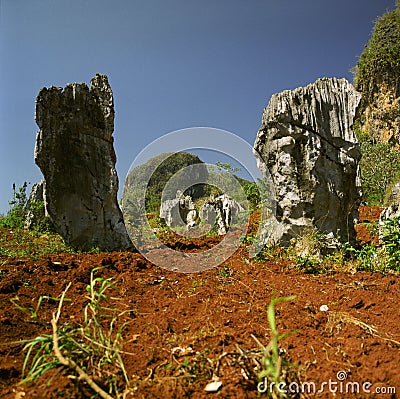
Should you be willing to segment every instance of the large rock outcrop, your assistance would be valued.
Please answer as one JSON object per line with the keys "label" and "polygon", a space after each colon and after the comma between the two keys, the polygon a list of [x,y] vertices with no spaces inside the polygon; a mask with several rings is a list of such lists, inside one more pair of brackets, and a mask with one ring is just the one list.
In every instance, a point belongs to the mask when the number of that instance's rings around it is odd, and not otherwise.
{"label": "large rock outcrop", "polygon": [[286,245],[306,232],[315,229],[327,234],[338,236],[341,241],[355,242],[354,222],[358,216],[358,207],[361,197],[359,171],[358,165],[361,155],[352,126],[356,110],[361,96],[346,79],[322,78],[306,87],[274,94],[264,111],[261,126],[254,145],[260,169],[269,171],[275,188],[276,204],[276,217],[269,218],[265,230],[265,244],[277,243]]}
{"label": "large rock outcrop", "polygon": [[42,88],[37,97],[35,118],[39,127],[35,150],[35,161],[44,175],[44,196],[46,210],[60,235],[74,248],[86,250],[97,246],[102,250],[118,250],[131,249],[132,245],[125,227],[122,214],[117,201],[118,179],[115,167],[116,157],[113,146],[114,114],[113,94],[106,75],[97,74],[91,81],[90,90],[85,83],[72,83],[63,88],[58,87]]}

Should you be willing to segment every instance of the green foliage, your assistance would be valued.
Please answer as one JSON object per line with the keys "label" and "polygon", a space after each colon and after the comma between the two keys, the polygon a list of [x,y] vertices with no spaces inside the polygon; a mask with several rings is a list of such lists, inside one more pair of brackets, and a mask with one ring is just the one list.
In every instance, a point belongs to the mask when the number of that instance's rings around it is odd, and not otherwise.
{"label": "green foliage", "polygon": [[400,217],[396,217],[386,221],[383,228],[383,241],[386,253],[387,260],[388,266],[391,270],[400,271]]}
{"label": "green foliage", "polygon": [[226,163],[216,162],[215,164],[218,169],[219,172],[226,171],[230,173],[235,173],[241,171],[241,168],[235,168],[234,166],[233,168],[231,163]]}
{"label": "green foliage", "polygon": [[11,208],[5,216],[0,217],[0,227],[11,229],[20,229],[24,228],[28,218],[29,217],[32,221],[30,228],[37,233],[45,233],[54,231],[54,228],[50,218],[45,216],[44,205],[43,201],[30,202],[26,192],[28,185],[25,181],[22,186],[17,190],[14,182],[13,187],[13,198],[9,202]]}
{"label": "green foliage", "polygon": [[[84,309],[84,324],[75,328],[68,324],[57,325],[66,289],[61,298],[57,316],[53,315],[52,325],[56,324],[57,330],[55,335],[44,334],[31,340],[24,341],[26,353],[23,368],[23,383],[34,382],[45,373],[53,368],[64,366],[56,352],[56,341],[62,355],[70,365],[74,364],[84,371],[89,379],[92,376],[101,381],[101,385],[112,397],[121,398],[129,391],[129,381],[121,355],[124,343],[122,333],[127,322],[123,320],[125,315],[131,311],[125,311],[119,312],[115,304],[118,298],[112,297],[108,292],[117,290],[111,280],[93,276],[98,269],[92,269],[90,283],[87,288],[89,302]],[[70,372],[76,372],[77,368],[72,366]],[[124,380],[125,386],[120,383]],[[120,391],[123,386],[124,392]]]}
{"label": "green foliage", "polygon": [[[180,170],[188,166],[196,164],[200,164],[205,166],[198,168],[203,175],[201,179],[206,180],[208,175],[206,165],[202,162],[198,156],[185,152],[180,152],[176,153],[164,153],[152,158],[142,165],[138,166],[130,171],[125,181],[124,189],[122,199],[122,205],[125,215],[129,215],[134,219],[139,217],[140,210],[144,208],[146,213],[158,213],[161,203],[161,197],[164,189],[169,179]],[[184,186],[191,181],[184,181],[191,177],[183,174],[181,177],[183,179],[182,186]],[[197,187],[197,196],[201,196],[202,189]],[[144,204],[138,202],[140,198],[145,198]],[[172,193],[172,198],[174,198],[176,193]]]}
{"label": "green foliage", "polygon": [[357,266],[357,270],[361,271],[378,272],[383,272],[381,261],[382,260],[378,257],[379,251],[375,246],[370,244],[366,244],[359,249],[354,251],[355,258],[358,262]]}
{"label": "green foliage", "polygon": [[29,228],[37,233],[47,233],[54,232],[55,230],[54,226],[51,220],[48,216],[45,216],[45,206],[43,201],[37,201],[35,202],[29,202],[26,209],[26,213],[25,222],[27,218],[31,219],[31,224]]}
{"label": "green foliage", "polygon": [[261,198],[258,186],[256,182],[251,182],[244,185],[243,188],[248,201],[249,201],[250,206],[250,210],[256,210],[261,201]]}
{"label": "green foliage", "polygon": [[29,231],[22,229],[18,229],[14,231],[0,230],[0,257],[3,256],[11,258],[38,260],[50,254],[63,253],[70,253],[74,252],[71,248],[67,246],[63,240],[58,234],[50,233],[42,235],[35,232]]}
{"label": "green foliage", "polygon": [[13,199],[8,202],[11,208],[8,212],[5,217],[0,218],[0,227],[9,228],[11,229],[22,228],[24,227],[27,211],[26,211],[28,199],[27,196],[26,191],[28,183],[24,182],[22,186],[17,190],[14,182],[13,187]]}
{"label": "green foliage", "polygon": [[246,199],[242,189],[245,184],[251,183],[248,181],[239,177],[234,174],[242,169],[233,167],[231,163],[226,163],[216,162],[215,166],[208,165],[209,174],[208,179],[208,183],[206,186],[205,195],[208,196],[212,195],[216,197],[225,193],[240,203],[244,203]]}
{"label": "green foliage", "polygon": [[314,256],[298,256],[296,259],[296,268],[300,270],[302,272],[308,274],[320,274],[324,272],[325,270],[322,265],[321,262],[317,260]]}
{"label": "green foliage", "polygon": [[296,296],[286,296],[288,297],[272,298],[267,309],[267,317],[271,333],[271,340],[269,344],[266,348],[259,344],[262,350],[263,355],[261,361],[261,369],[258,374],[258,378],[261,382],[267,379],[269,384],[274,383],[274,388],[273,392],[267,391],[273,397],[280,397],[282,393],[277,390],[282,378],[282,368],[285,366],[292,366],[291,364],[287,363],[280,353],[279,345],[279,341],[288,336],[298,332],[296,331],[292,331],[284,335],[280,335],[277,328],[276,319],[276,312],[275,308],[278,303],[290,301],[296,299]]}
{"label": "green foliage", "polygon": [[363,155],[360,163],[363,197],[369,206],[377,205],[382,206],[384,202],[385,195],[394,182],[398,182],[400,178],[398,166],[400,163],[400,150],[396,148],[392,148],[389,144],[372,144],[364,141],[361,145],[361,150]]}
{"label": "green foliage", "polygon": [[395,10],[387,12],[376,20],[372,35],[359,59],[354,71],[355,73],[354,80],[356,89],[362,92],[364,97],[369,103],[372,99],[376,82],[389,82],[392,86],[394,82],[398,89],[400,85],[400,6],[397,2],[397,6]]}
{"label": "green foliage", "polygon": [[400,272],[400,217],[394,217],[396,218],[386,220],[382,228],[382,244],[381,248],[371,244],[366,244],[357,249],[349,245],[345,245],[345,251],[356,259],[357,263],[356,270],[363,271],[386,273],[390,271]]}

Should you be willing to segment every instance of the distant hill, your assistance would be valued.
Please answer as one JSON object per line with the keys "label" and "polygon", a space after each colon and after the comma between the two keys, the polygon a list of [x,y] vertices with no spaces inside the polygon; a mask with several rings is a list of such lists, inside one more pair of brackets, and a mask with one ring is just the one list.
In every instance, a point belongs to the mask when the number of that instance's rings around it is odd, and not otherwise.
{"label": "distant hill", "polygon": [[[253,183],[234,174],[229,164],[218,164],[215,166],[208,166],[196,155],[186,152],[178,152],[176,153],[163,153],[149,160],[145,163],[131,170],[128,175],[125,181],[121,203],[125,215],[137,215],[138,209],[144,205],[137,202],[141,199],[145,198],[145,207],[146,213],[158,213],[161,205],[161,199],[163,192],[166,188],[167,183],[174,175],[179,176],[178,183],[174,187],[191,187],[185,191],[185,195],[190,195],[195,201],[201,198],[207,197],[211,194],[218,195],[222,193],[221,187],[223,187],[225,182],[227,186],[232,188],[233,196],[238,192],[237,187],[247,187]],[[193,171],[185,170],[185,173],[177,174],[177,172],[193,165],[199,165]],[[191,186],[198,179],[208,184]],[[176,188],[174,192],[167,193],[169,197],[175,198]],[[233,184],[235,180],[225,176],[233,176],[239,184]]]}
{"label": "distant hill", "polygon": [[[129,208],[134,212],[138,205],[137,202],[139,197],[144,197],[139,194],[145,192],[145,208],[147,213],[158,212],[161,204],[161,196],[168,181],[181,169],[197,164],[202,166],[196,167],[195,171],[204,182],[208,177],[208,173],[207,168],[203,161],[196,155],[186,152],[178,152],[176,153],[164,153],[152,158],[145,163],[131,170],[125,180],[122,198],[122,202],[124,211],[129,213]],[[180,174],[181,181],[179,183],[180,186],[190,185],[191,174]],[[190,193],[193,196],[200,196],[204,193],[201,188],[193,188]],[[173,197],[176,194],[172,193]]]}

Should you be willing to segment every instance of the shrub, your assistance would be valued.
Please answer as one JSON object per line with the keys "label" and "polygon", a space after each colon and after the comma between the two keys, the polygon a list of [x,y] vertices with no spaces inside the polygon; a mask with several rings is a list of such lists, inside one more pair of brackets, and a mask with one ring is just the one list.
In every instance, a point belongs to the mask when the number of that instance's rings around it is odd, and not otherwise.
{"label": "shrub", "polygon": [[400,3],[398,0],[396,9],[388,12],[378,18],[375,23],[372,35],[359,59],[354,71],[354,81],[356,89],[363,93],[363,99],[367,103],[373,100],[374,91],[377,82],[383,83],[385,82],[391,85],[395,84],[398,91],[400,83]]}
{"label": "shrub", "polygon": [[259,189],[256,182],[251,182],[249,183],[244,185],[243,188],[248,201],[250,206],[250,209],[253,210],[257,209],[258,205],[260,204],[261,200]]}
{"label": "shrub", "polygon": [[355,256],[358,262],[357,270],[362,271],[379,272],[383,271],[382,266],[381,258],[379,256],[379,250],[374,246],[369,244],[362,246],[359,250],[355,250]]}
{"label": "shrub", "polygon": [[396,148],[391,148],[390,144],[372,144],[368,142],[363,142],[361,145],[361,149],[363,156],[360,163],[363,195],[364,199],[369,206],[382,206],[387,192],[393,184],[400,179],[398,168],[400,161],[400,150]]}
{"label": "shrub", "polygon": [[21,229],[25,227],[27,220],[29,214],[31,221],[30,229],[37,233],[45,233],[54,231],[54,228],[50,218],[45,216],[44,203],[43,201],[30,202],[26,192],[28,185],[25,181],[22,186],[17,190],[14,182],[13,187],[13,199],[9,201],[11,208],[6,215],[0,218],[0,227],[12,229]]}
{"label": "shrub", "polygon": [[383,228],[383,241],[385,249],[388,268],[396,271],[400,271],[400,217],[396,217],[386,221]]}
{"label": "shrub", "polygon": [[27,204],[28,200],[26,192],[27,187],[28,183],[24,182],[22,186],[17,190],[14,182],[13,187],[13,199],[8,202],[11,208],[4,217],[0,218],[0,226],[6,228],[15,229],[24,227],[27,211]]}

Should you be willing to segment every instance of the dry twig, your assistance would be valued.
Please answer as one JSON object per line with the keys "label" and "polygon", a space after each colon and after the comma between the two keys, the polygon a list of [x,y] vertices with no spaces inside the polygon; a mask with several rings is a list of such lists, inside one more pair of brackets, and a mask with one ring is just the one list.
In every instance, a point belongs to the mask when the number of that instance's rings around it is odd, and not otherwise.
{"label": "dry twig", "polygon": [[78,374],[79,379],[83,380],[98,394],[104,399],[115,399],[111,396],[101,388],[91,379],[89,375],[84,372],[72,359],[67,359],[62,355],[58,345],[57,324],[59,319],[64,298],[67,291],[70,288],[71,284],[70,282],[62,294],[59,304],[58,308],[57,313],[54,312],[51,322],[53,330],[53,339],[54,353],[58,360],[63,366],[67,367],[72,370]]}

